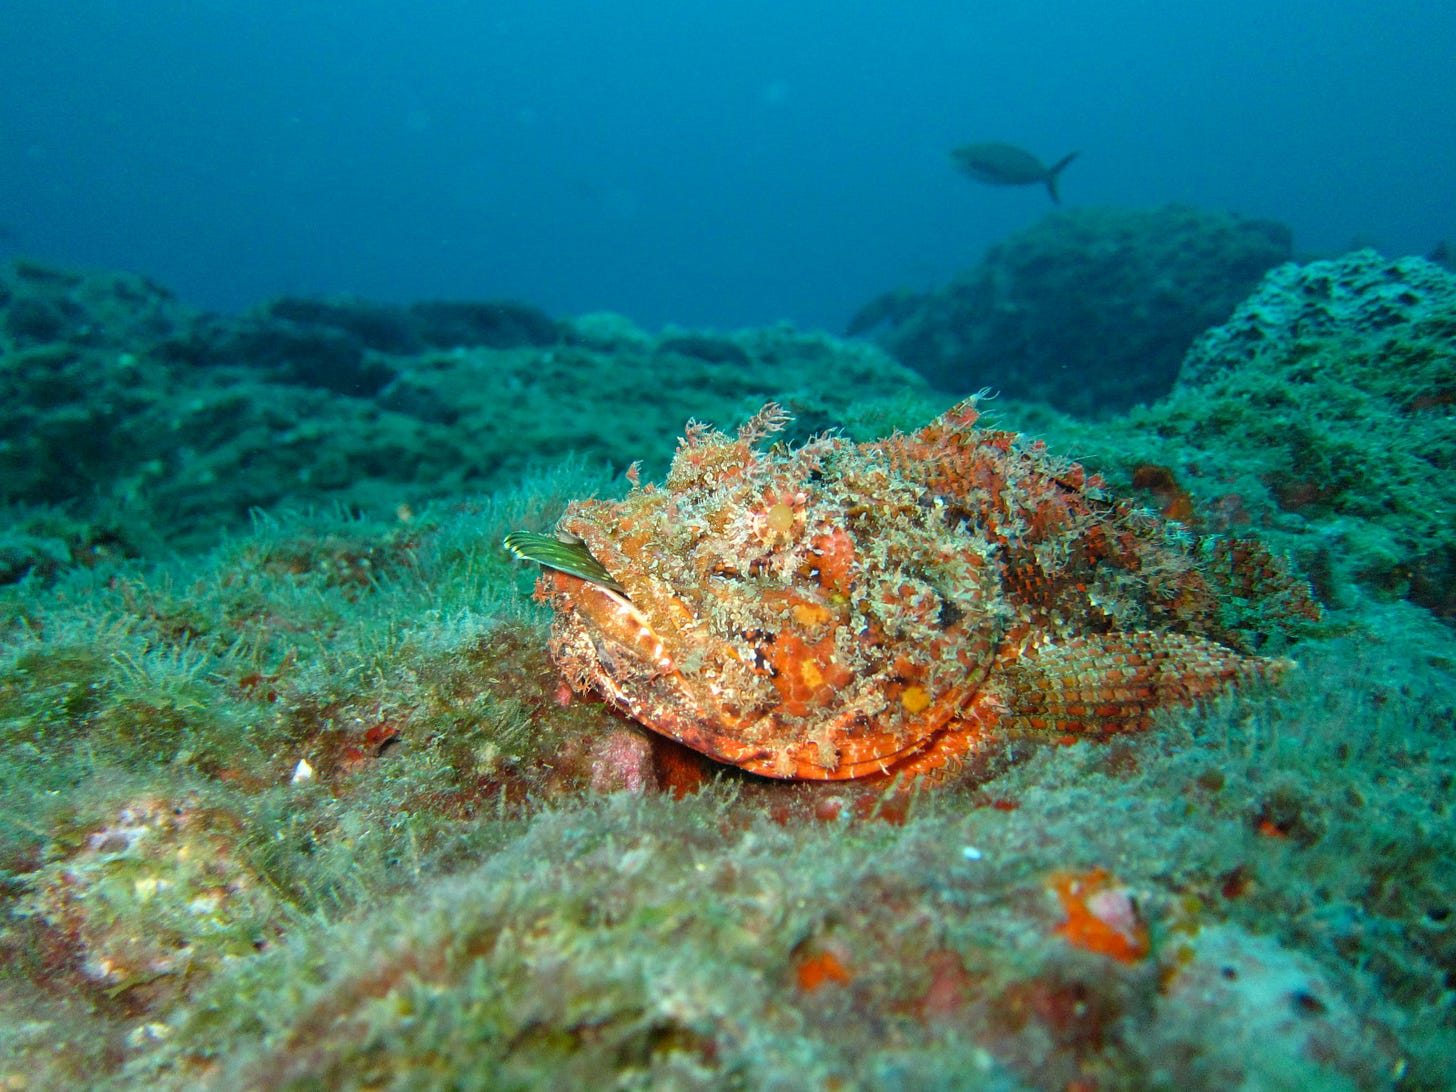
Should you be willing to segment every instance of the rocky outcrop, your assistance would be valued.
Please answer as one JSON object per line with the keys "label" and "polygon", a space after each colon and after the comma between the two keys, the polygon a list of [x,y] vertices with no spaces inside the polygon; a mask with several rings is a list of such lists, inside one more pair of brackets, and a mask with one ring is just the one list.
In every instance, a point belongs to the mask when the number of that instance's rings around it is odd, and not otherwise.
{"label": "rocky outcrop", "polygon": [[1186,350],[1201,331],[1224,320],[1268,269],[1290,258],[1290,232],[1284,225],[1182,206],[1140,210],[1093,208],[1058,212],[990,249],[982,261],[946,287],[914,300],[899,291],[870,302],[850,324],[853,331],[880,324],[879,343],[938,387],[958,394],[990,387],[1011,397],[1043,401],[1079,416],[1105,416],[1159,398],[1170,389]]}

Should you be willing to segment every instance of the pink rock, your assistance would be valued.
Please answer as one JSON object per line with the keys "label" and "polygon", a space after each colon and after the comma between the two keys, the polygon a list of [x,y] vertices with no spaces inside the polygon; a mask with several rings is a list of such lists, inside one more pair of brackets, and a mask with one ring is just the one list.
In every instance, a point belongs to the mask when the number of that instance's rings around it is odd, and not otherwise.
{"label": "pink rock", "polygon": [[621,728],[613,731],[591,743],[587,756],[590,788],[595,793],[609,793],[623,791],[639,794],[657,789],[657,777],[653,762],[651,745],[646,736],[637,731]]}

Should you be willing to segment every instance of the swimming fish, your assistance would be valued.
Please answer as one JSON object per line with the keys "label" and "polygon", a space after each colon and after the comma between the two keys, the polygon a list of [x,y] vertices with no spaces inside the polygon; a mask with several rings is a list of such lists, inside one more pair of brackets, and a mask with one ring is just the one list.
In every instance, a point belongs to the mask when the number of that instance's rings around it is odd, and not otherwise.
{"label": "swimming fish", "polygon": [[1057,186],[1058,176],[1080,153],[1074,151],[1049,168],[1036,157],[1020,148],[1002,143],[991,142],[966,145],[954,149],[950,154],[960,169],[978,181],[995,185],[1023,185],[1041,182],[1045,184],[1053,201],[1060,204]]}

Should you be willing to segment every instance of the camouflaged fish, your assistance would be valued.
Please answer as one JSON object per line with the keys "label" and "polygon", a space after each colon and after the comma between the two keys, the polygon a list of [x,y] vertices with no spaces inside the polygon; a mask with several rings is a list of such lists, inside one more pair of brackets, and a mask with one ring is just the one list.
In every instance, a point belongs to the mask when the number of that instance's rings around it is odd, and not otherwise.
{"label": "camouflaged fish", "polygon": [[772,403],[731,436],[691,422],[664,484],[637,484],[622,501],[587,500],[570,503],[553,536],[516,531],[505,542],[515,554],[545,566],[536,594],[554,609],[550,654],[574,690],[595,693],[644,725],[718,760],[776,778],[827,779],[937,772],[1022,736],[1101,738],[1147,727],[1158,708],[1187,703],[1246,679],[1278,673],[1280,663],[1253,654],[1262,633],[1279,629],[1292,616],[1318,616],[1307,589],[1256,543],[1194,539],[1181,525],[1107,497],[1100,479],[1015,433],[978,428],[971,399],[914,433],[860,445],[830,433],[796,448],[758,446],[789,419]]}

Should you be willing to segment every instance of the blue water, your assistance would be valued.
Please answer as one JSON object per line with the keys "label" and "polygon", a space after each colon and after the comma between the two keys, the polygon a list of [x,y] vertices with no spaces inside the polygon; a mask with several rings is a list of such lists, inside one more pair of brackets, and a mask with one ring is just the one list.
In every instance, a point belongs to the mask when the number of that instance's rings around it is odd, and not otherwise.
{"label": "blue water", "polygon": [[1286,221],[1303,252],[1343,251],[1354,239],[1417,254],[1456,234],[1456,5],[1447,0],[1227,0],[1060,2],[741,0],[704,2],[549,0],[346,0],[6,0],[0,8],[0,249],[63,263],[142,270],[198,305],[237,309],[276,293],[350,292],[382,299],[512,296],[563,313],[613,308],[644,323],[730,326],[786,319],[838,329],[857,304],[899,283],[923,288],[974,262],[986,246],[1045,213],[1051,205],[1043,188],[992,189],[958,176],[946,155],[956,143],[1003,139],[1051,160],[1081,148],[1061,184],[1068,205],[1187,202]]}

